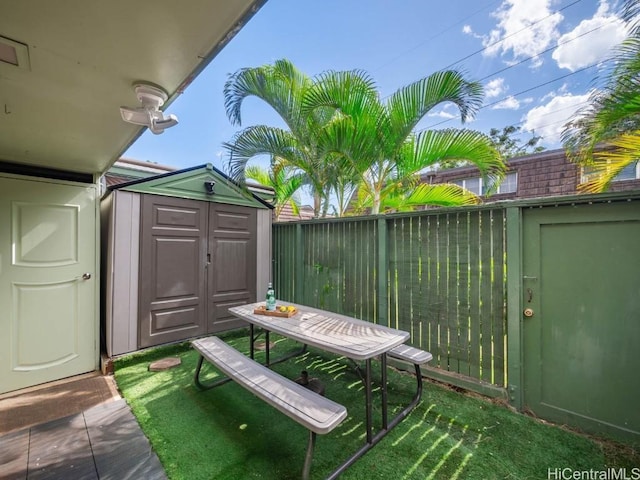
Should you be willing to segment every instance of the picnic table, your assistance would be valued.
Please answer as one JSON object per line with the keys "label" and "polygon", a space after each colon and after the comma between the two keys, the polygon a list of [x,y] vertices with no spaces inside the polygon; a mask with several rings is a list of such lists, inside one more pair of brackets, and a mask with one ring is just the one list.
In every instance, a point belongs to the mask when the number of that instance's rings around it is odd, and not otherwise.
{"label": "picnic table", "polygon": [[[336,468],[327,478],[333,480],[381,440],[386,434],[409,414],[419,402],[422,394],[422,376],[419,366],[433,359],[430,353],[403,343],[410,337],[408,332],[371,323],[344,315],[297,304],[288,304],[296,310],[289,316],[280,316],[260,309],[263,302],[229,308],[229,312],[249,323],[250,331],[250,356],[246,356],[217,336],[202,338],[193,341],[192,345],[200,354],[194,377],[195,385],[201,389],[213,388],[232,380],[309,430],[309,438],[302,475],[303,480],[307,480],[309,476],[317,434],[328,434],[348,416],[345,407],[271,370],[269,366],[306,351],[307,345],[353,360],[364,383],[366,439],[364,445]],[[387,379],[387,356],[414,365],[416,377],[416,391],[412,400],[390,420],[388,416]],[[269,332],[273,332],[301,343],[301,349],[273,361],[270,357]],[[372,361],[376,357],[380,362],[380,383],[381,423],[380,428],[376,430],[373,423],[373,386]],[[223,373],[224,377],[207,381],[200,380],[201,370],[205,360],[215,366]],[[263,332],[265,336],[266,366],[254,360],[255,341]],[[363,374],[358,362],[364,362],[365,366]]]}

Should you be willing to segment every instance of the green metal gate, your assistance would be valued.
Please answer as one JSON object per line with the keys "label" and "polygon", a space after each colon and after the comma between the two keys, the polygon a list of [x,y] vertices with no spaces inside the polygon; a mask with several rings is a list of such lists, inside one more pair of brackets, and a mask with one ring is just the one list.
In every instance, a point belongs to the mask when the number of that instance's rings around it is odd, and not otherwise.
{"label": "green metal gate", "polygon": [[524,406],[543,418],[597,432],[637,441],[640,437],[640,373],[640,244],[640,202],[623,201],[611,203],[548,207],[523,210],[523,267],[522,271],[523,341],[523,396]]}

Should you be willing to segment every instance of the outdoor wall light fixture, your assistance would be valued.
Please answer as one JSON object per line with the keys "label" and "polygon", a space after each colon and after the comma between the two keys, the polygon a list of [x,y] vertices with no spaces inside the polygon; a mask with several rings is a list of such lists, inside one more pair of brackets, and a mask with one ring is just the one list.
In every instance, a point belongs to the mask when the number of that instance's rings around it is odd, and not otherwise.
{"label": "outdoor wall light fixture", "polygon": [[214,194],[215,192],[214,190],[215,182],[211,180],[208,180],[204,182],[204,186],[207,194],[210,195]]}
{"label": "outdoor wall light fixture", "polygon": [[164,112],[159,110],[161,106],[165,103],[168,97],[167,93],[160,88],[152,85],[139,83],[134,85],[135,94],[143,106],[134,108],[121,106],[120,111],[123,120],[126,122],[139,125],[147,126],[152,133],[157,134],[163,133],[165,129],[174,126],[179,122],[175,115],[171,115],[165,116]]}

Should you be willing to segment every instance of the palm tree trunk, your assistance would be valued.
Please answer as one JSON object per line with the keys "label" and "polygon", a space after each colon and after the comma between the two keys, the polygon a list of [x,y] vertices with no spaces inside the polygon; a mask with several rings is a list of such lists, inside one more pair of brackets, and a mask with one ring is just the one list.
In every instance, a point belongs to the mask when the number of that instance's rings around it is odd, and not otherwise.
{"label": "palm tree trunk", "polygon": [[314,205],[313,204],[314,212],[314,218],[319,218],[320,214],[321,204],[321,198],[319,194],[318,193],[314,193],[313,197]]}
{"label": "palm tree trunk", "polygon": [[376,215],[380,213],[381,196],[380,191],[376,188],[374,188],[374,196],[372,204],[371,214]]}

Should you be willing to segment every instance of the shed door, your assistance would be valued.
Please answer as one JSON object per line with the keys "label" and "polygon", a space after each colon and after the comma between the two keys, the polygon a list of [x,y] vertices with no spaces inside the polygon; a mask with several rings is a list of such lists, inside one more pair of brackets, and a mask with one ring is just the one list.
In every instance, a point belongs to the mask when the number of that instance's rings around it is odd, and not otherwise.
{"label": "shed door", "polygon": [[239,305],[254,302],[256,297],[256,229],[257,221],[255,209],[246,207],[211,203],[209,217],[209,232],[208,299],[208,334],[243,326],[245,323],[228,313],[228,308]]}
{"label": "shed door", "polygon": [[141,348],[206,334],[205,308],[206,304],[205,282],[207,203],[154,195],[143,195],[142,204],[141,247],[139,279],[140,287],[140,313],[139,317],[140,331],[139,341]]}
{"label": "shed door", "polygon": [[524,398],[527,407],[541,417],[591,430],[608,431],[616,437],[640,439],[640,410],[637,405],[640,392],[640,356],[638,352],[640,341],[640,229],[640,206],[634,202],[524,210],[523,305],[533,310],[533,317],[523,317],[524,341]]}
{"label": "shed door", "polygon": [[97,242],[95,186],[80,187],[39,181],[0,178],[0,333],[0,393],[6,392],[95,370],[98,362],[97,342],[96,267],[96,246]]}

